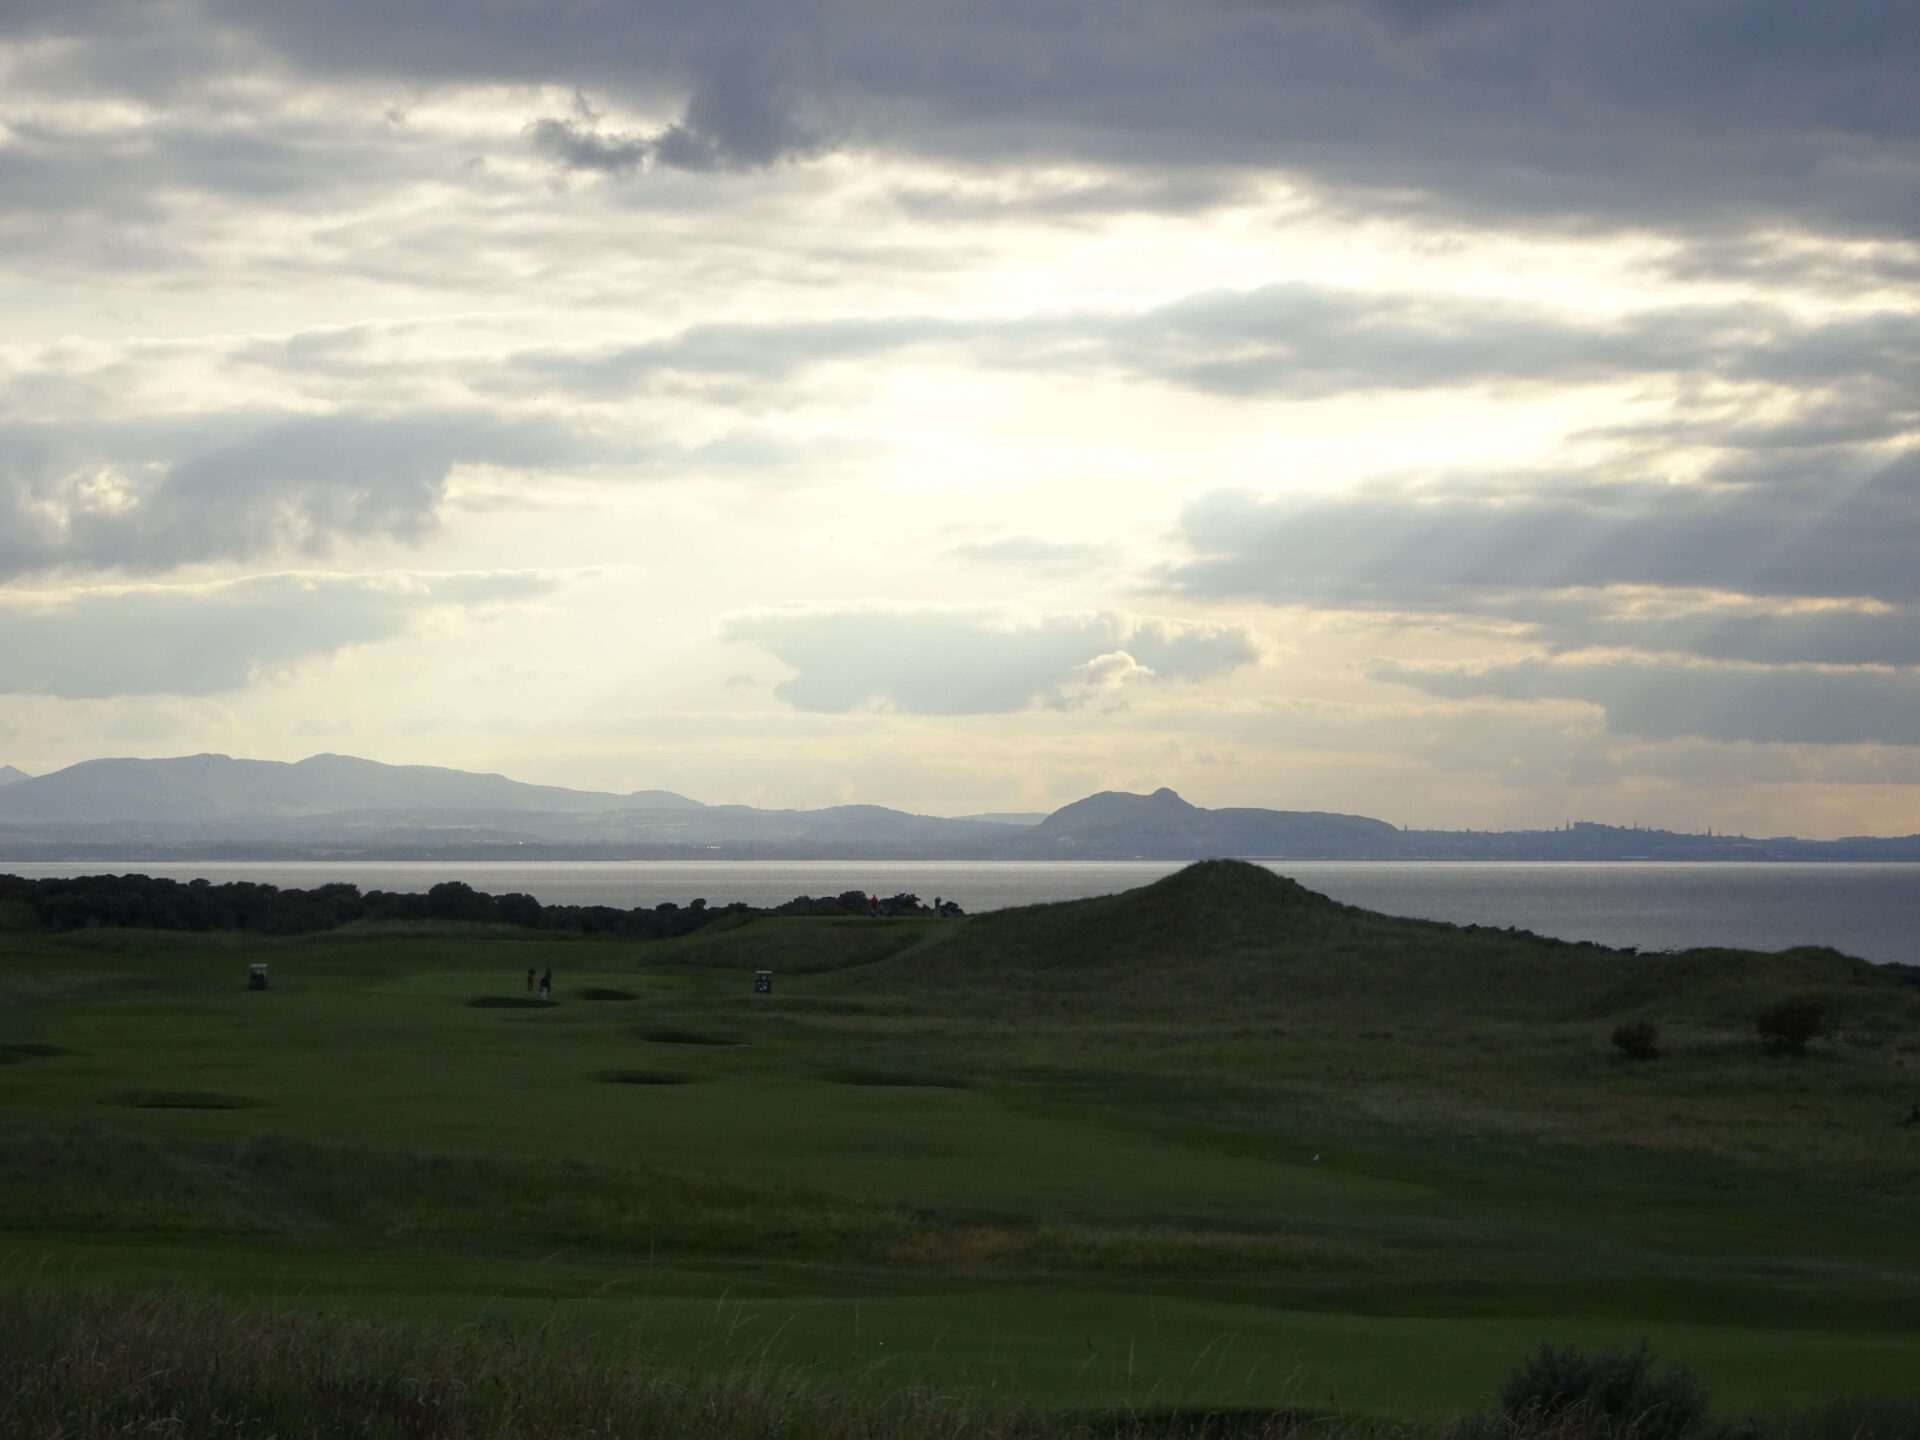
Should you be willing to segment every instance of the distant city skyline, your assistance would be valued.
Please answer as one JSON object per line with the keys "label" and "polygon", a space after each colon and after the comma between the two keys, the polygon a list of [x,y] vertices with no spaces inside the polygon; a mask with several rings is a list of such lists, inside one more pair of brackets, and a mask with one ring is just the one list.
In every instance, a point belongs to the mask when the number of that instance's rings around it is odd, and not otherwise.
{"label": "distant city skyline", "polygon": [[359,756],[499,773],[536,783],[803,809],[859,801],[930,815],[1045,811],[1097,791],[1172,788],[1197,805],[1350,812],[1420,829],[1552,829],[1567,820],[1811,838],[1920,833],[1920,18],[1910,7],[1368,0],[1062,6],[533,4],[34,1],[0,20],[0,759],[35,775],[101,755]]}

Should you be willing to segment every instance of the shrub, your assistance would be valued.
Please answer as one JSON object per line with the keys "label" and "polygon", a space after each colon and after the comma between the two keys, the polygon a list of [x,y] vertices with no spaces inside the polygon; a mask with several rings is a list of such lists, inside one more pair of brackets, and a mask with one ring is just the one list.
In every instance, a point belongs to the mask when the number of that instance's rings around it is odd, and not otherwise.
{"label": "shrub", "polygon": [[1641,1020],[1622,1023],[1614,1028],[1611,1037],[1612,1044],[1628,1058],[1634,1060],[1653,1060],[1661,1054],[1657,1047],[1658,1027],[1652,1021]]}
{"label": "shrub", "polygon": [[1827,1033],[1827,1018],[1825,1006],[1818,1000],[1808,995],[1783,1000],[1763,1010],[1756,1019],[1756,1028],[1769,1051],[1803,1054],[1810,1040]]}
{"label": "shrub", "polygon": [[1521,1364],[1503,1385],[1500,1398],[1502,1415],[1516,1430],[1552,1429],[1561,1434],[1644,1440],[1683,1440],[1704,1428],[1708,1414],[1705,1397],[1690,1369],[1677,1365],[1656,1376],[1645,1342],[1631,1352],[1611,1348],[1586,1355],[1573,1347],[1543,1344],[1539,1352]]}

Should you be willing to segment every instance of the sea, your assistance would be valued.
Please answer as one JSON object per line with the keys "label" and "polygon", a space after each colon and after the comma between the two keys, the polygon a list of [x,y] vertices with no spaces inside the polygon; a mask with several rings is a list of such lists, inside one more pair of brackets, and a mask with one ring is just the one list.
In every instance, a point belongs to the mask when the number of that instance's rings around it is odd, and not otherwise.
{"label": "sea", "polygon": [[[1338,901],[1396,915],[1527,930],[1564,939],[1656,951],[1715,945],[1764,950],[1822,944],[1872,961],[1920,964],[1920,865],[1911,863],[1318,861],[1271,861],[1268,867]],[[489,893],[525,892],[548,904],[603,904],[621,908],[703,898],[712,906],[735,901],[766,907],[802,895],[834,895],[850,890],[954,900],[971,912],[1107,894],[1143,885],[1179,868],[1178,862],[788,861],[310,862],[76,863],[0,861],[0,872],[34,877],[125,872],[219,882],[246,880],[302,889],[344,880],[367,890],[422,891],[443,880],[461,880]]]}

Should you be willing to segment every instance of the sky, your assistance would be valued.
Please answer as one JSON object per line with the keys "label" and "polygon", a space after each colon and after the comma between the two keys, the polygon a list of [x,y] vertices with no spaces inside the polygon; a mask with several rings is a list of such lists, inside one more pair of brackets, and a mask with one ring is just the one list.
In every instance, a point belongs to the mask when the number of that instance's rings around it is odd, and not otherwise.
{"label": "sky", "polygon": [[1805,836],[1920,832],[1920,8],[1881,0],[1114,0],[1110,3],[593,0],[8,0],[0,5],[0,760],[36,774],[99,755],[347,753],[597,789],[670,788],[705,801],[810,807],[858,800],[936,814],[1049,809],[1095,790],[1173,787],[1198,804],[1350,811],[1417,827],[1547,827],[1572,819]]}

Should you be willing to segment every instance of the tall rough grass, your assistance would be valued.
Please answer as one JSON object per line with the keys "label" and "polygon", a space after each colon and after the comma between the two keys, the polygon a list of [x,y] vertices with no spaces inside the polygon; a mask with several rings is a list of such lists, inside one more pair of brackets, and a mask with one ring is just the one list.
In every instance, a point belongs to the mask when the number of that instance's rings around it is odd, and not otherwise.
{"label": "tall rough grass", "polygon": [[684,1437],[688,1440],[843,1440],[915,1436],[1000,1440],[1060,1433],[1043,1418],[916,1390],[835,1395],[793,1371],[742,1369],[710,1376],[659,1367],[643,1357],[613,1358],[545,1334],[479,1327],[429,1333],[369,1322],[306,1317],[171,1298],[17,1292],[0,1296],[0,1434],[11,1440],[100,1440],[132,1436],[206,1440],[216,1437],[281,1437],[291,1440],[542,1440],[546,1437]]}
{"label": "tall rough grass", "polygon": [[1359,1415],[1216,1411],[1060,1416],[923,1388],[862,1386],[839,1377],[829,1385],[792,1368],[746,1366],[715,1372],[661,1364],[645,1353],[617,1354],[560,1333],[487,1325],[426,1329],[172,1296],[66,1292],[0,1284],[0,1440],[596,1440],[1065,1440],[1596,1440],[1650,1440],[1685,1428],[1710,1440],[1920,1440],[1920,1402],[1844,1401],[1789,1419],[1673,1426],[1671,1415],[1606,1415],[1598,1404],[1520,1403],[1458,1422],[1394,1423]]}

